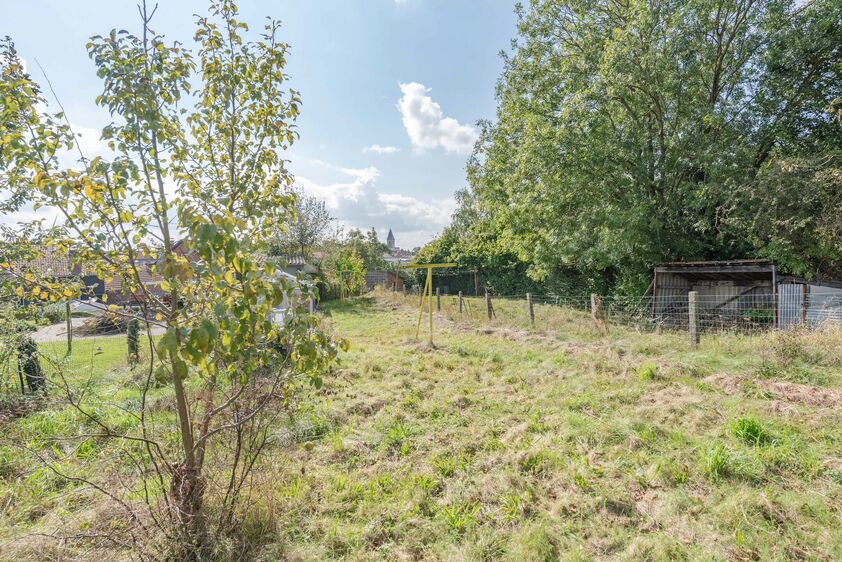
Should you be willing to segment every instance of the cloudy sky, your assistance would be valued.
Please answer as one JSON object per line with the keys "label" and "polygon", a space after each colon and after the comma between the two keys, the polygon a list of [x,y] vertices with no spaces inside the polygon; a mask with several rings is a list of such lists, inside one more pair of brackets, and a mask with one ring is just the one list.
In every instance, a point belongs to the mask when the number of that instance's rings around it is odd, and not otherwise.
{"label": "cloudy sky", "polygon": [[[299,126],[301,137],[288,156],[300,187],[326,200],[332,212],[346,227],[376,228],[383,240],[389,227],[393,228],[399,246],[410,248],[425,243],[449,222],[454,191],[465,186],[465,163],[477,134],[476,120],[494,117],[494,83],[502,67],[498,54],[516,33],[512,2],[508,0],[240,0],[241,18],[257,30],[267,15],[283,20],[282,38],[293,47],[288,69],[304,101]],[[97,131],[108,122],[108,115],[92,102],[102,87],[83,46],[90,35],[107,33],[112,27],[137,30],[136,0],[27,0],[0,0],[0,35],[11,35],[34,78],[44,80],[34,60],[43,66],[90,154],[98,150]],[[195,13],[203,13],[206,3],[194,0],[161,0],[152,28],[190,45]]]}

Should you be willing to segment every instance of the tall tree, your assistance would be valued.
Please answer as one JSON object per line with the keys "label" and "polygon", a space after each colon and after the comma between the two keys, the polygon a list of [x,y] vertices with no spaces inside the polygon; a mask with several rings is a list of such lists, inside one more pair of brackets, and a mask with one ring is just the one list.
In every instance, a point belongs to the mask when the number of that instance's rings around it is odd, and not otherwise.
{"label": "tall tree", "polygon": [[838,3],[828,0],[800,4],[785,0],[696,0],[689,2],[653,0],[534,0],[519,10],[518,36],[498,84],[497,122],[485,124],[469,165],[470,187],[489,219],[497,244],[516,253],[536,279],[545,279],[560,271],[573,270],[595,289],[643,290],[651,264],[666,259],[737,257],[755,254],[757,248],[724,220],[736,187],[755,183],[760,170],[783,151],[839,149],[842,140],[826,109],[839,94],[842,72],[839,65],[842,22]]}

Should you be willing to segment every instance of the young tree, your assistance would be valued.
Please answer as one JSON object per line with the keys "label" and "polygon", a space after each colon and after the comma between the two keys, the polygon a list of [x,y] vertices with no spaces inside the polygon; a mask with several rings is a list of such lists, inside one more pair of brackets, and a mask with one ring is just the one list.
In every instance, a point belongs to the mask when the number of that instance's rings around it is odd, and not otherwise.
{"label": "young tree", "polygon": [[[177,547],[169,555],[183,560],[211,556],[211,537],[234,526],[238,492],[267,439],[263,414],[278,394],[292,392],[297,372],[319,386],[338,349],[317,327],[316,319],[297,310],[285,326],[272,323],[272,310],[296,289],[277,274],[278,264],[260,260],[276,230],[293,216],[294,198],[287,192],[293,181],[280,154],[297,138],[293,123],[299,112],[299,95],[286,87],[287,45],[278,40],[279,22],[269,19],[259,39],[251,41],[233,0],[217,0],[210,3],[209,16],[196,19],[196,54],[176,43],[168,44],[149,27],[154,12],[142,3],[140,33],[117,30],[91,39],[88,49],[104,88],[97,100],[115,119],[101,133],[116,155],[111,161],[80,154],[79,167],[63,170],[58,159],[59,147],[75,147],[74,135],[62,114],[48,115],[36,110],[45,101],[6,43],[0,113],[8,129],[0,137],[4,181],[15,205],[25,201],[59,210],[64,222],[45,238],[48,246],[67,250],[74,246],[77,262],[104,279],[119,277],[131,293],[140,295],[138,317],[146,326],[159,325],[165,332],[158,342],[150,337],[150,374],[141,392],[144,397],[155,379],[171,385],[178,422],[176,450],[148,421],[153,417],[144,398],[139,408],[140,433],[126,435],[97,419],[64,381],[59,382],[76,408],[101,428],[101,436],[142,444],[146,457],[138,475],[146,489],[150,467],[156,470],[166,516],[149,515]],[[153,292],[141,279],[140,255],[156,256],[153,272],[160,276],[164,296]],[[206,493],[210,486],[221,491],[214,521],[207,516]],[[33,278],[31,284],[57,298],[66,288]],[[210,451],[223,456],[222,472],[208,469]],[[234,444],[231,448],[213,447],[217,442]],[[143,527],[145,518],[133,516],[133,520]],[[127,499],[115,498],[129,510]]]}

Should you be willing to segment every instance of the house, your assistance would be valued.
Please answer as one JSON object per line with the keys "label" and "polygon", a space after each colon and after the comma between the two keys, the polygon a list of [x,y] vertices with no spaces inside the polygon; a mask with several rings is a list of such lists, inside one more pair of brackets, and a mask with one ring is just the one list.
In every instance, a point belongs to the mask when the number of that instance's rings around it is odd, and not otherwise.
{"label": "house", "polygon": [[800,326],[814,327],[830,323],[842,326],[842,280],[810,280],[780,273],[775,264],[768,260],[744,260],[673,262],[660,264],[653,269],[651,315],[658,323],[679,327],[687,326],[688,295],[691,290],[697,292],[699,320],[702,327],[778,328],[785,329]]}
{"label": "house", "polygon": [[80,281],[84,287],[81,292],[80,300],[84,300],[101,297],[104,291],[104,284],[99,277],[85,270],[83,266],[74,258],[72,251],[63,251],[55,246],[45,245],[33,249],[36,257],[30,260],[19,259],[12,262],[10,275],[23,278],[26,273],[35,274],[37,280],[61,281],[65,280]]}
{"label": "house", "polygon": [[319,267],[316,265],[304,255],[288,255],[283,258],[287,265],[281,269],[285,272],[293,276],[294,277],[300,273],[306,278],[309,278],[313,275],[319,272]]}

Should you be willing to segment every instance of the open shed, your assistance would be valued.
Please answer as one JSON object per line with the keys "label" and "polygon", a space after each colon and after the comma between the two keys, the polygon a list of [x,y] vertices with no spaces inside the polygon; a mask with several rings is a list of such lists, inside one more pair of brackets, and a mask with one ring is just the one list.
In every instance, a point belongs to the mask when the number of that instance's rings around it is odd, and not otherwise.
{"label": "open shed", "polygon": [[766,260],[728,260],[719,261],[668,262],[655,266],[652,284],[652,316],[658,323],[678,327],[686,326],[688,316],[688,293],[695,290],[698,294],[698,311],[701,329],[730,327],[754,329],[787,328],[804,325],[813,327],[830,322],[842,325],[842,280],[811,280],[780,274],[775,264]]}

